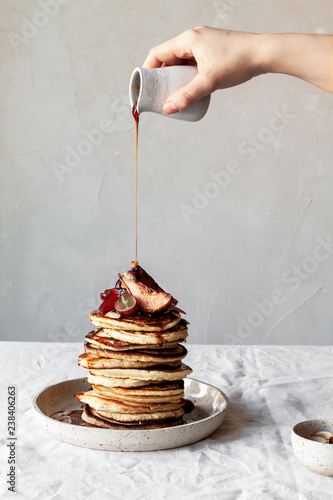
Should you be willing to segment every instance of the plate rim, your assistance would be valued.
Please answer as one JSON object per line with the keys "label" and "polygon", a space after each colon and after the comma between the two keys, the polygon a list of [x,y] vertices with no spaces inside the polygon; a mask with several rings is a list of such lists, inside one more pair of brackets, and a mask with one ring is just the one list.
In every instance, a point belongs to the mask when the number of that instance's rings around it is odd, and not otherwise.
{"label": "plate rim", "polygon": [[37,400],[40,395],[47,390],[58,385],[72,382],[87,381],[87,377],[77,377],[79,378],[65,380],[46,386],[33,396],[32,401],[32,407],[35,413],[40,417],[52,422],[52,423],[56,422],[63,428],[68,429],[68,426],[79,427],[81,431],[89,430],[89,432],[99,433],[107,431],[111,434],[115,432],[119,433],[134,434],[140,432],[146,432],[153,433],[153,431],[160,433],[163,431],[169,431],[172,429],[193,427],[206,421],[211,420],[224,413],[225,413],[229,405],[229,399],[223,391],[215,386],[191,377],[186,377],[184,380],[185,385],[188,379],[206,387],[211,388],[220,393],[224,400],[224,409],[216,411],[211,415],[197,421],[182,424],[181,426],[169,427],[153,429],[120,429],[91,427],[77,426],[56,420],[49,416],[44,414],[38,406]]}

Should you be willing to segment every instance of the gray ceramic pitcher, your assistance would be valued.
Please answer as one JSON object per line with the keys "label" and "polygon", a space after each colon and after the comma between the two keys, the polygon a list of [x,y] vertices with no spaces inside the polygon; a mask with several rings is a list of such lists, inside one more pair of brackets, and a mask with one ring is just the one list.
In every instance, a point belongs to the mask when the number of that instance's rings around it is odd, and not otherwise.
{"label": "gray ceramic pitcher", "polygon": [[210,95],[204,97],[191,106],[187,109],[174,114],[168,115],[163,112],[163,105],[167,97],[172,93],[190,82],[198,73],[197,68],[193,66],[184,66],[183,65],[151,69],[141,68],[137,67],[133,72],[130,80],[129,91],[130,102],[132,107],[136,104],[137,113],[148,112],[155,112],[171,118],[188,121],[198,121],[204,116],[208,108],[210,100]]}

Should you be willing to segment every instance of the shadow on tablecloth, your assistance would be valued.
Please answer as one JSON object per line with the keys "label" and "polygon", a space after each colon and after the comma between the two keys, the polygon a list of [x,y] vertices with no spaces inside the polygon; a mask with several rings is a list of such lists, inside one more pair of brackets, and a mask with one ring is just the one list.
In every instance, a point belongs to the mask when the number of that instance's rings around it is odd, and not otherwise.
{"label": "shadow on tablecloth", "polygon": [[248,435],[253,429],[265,426],[274,425],[274,420],[270,413],[259,411],[250,407],[244,403],[232,401],[229,401],[229,404],[225,418],[220,426],[209,438],[221,442],[228,442],[243,438]]}

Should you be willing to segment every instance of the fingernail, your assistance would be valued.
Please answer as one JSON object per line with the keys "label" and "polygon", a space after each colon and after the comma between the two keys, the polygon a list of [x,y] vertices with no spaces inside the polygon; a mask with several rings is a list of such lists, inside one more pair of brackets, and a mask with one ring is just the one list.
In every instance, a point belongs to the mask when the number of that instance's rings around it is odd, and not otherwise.
{"label": "fingernail", "polygon": [[163,109],[164,113],[169,114],[171,114],[175,113],[179,111],[171,101],[168,101],[164,104]]}

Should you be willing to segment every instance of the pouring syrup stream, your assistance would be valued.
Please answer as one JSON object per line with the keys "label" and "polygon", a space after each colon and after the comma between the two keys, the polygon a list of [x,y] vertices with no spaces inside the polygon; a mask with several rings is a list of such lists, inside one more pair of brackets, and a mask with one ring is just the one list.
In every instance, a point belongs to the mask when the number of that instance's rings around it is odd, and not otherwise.
{"label": "pouring syrup stream", "polygon": [[136,228],[135,249],[135,260],[138,261],[137,247],[138,231],[138,136],[139,118],[139,114],[136,107],[136,103],[135,103],[132,108],[132,114],[135,120],[136,124]]}

